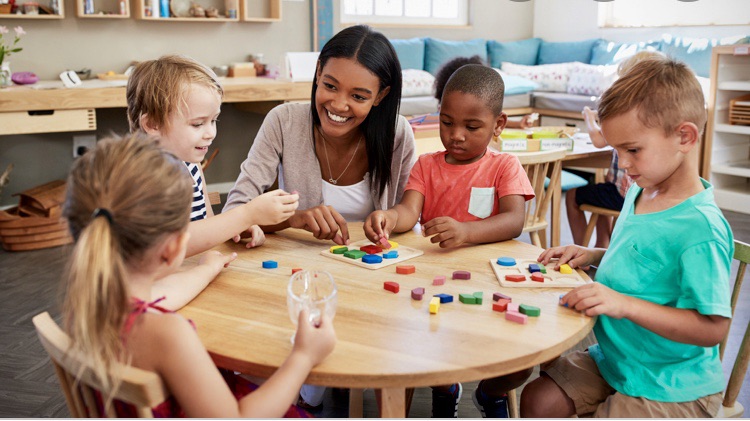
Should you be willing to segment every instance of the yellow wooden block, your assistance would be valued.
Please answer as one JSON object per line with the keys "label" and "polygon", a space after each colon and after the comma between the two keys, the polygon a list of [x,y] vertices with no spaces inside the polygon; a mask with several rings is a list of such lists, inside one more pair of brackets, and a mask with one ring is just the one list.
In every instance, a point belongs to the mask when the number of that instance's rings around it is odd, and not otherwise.
{"label": "yellow wooden block", "polygon": [[560,273],[565,274],[571,274],[573,273],[573,269],[567,264],[564,264],[560,266]]}
{"label": "yellow wooden block", "polygon": [[437,314],[440,306],[440,298],[438,297],[433,297],[430,302],[429,309],[430,313],[433,314]]}

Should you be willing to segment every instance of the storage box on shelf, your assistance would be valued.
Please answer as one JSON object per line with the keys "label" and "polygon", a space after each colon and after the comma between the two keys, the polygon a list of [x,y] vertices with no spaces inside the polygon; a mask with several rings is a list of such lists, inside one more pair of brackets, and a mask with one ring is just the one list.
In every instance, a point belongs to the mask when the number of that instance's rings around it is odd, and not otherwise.
{"label": "storage box on shelf", "polygon": [[750,44],[714,47],[712,56],[711,77],[711,90],[709,98],[709,115],[706,139],[704,147],[703,173],[710,173],[711,181],[715,188],[716,201],[720,208],[737,212],[750,213],[750,121],[730,120],[730,103],[742,102],[741,98],[750,96]]}
{"label": "storage box on shelf", "polygon": [[78,18],[91,19],[125,19],[130,18],[130,5],[129,0],[76,0],[76,15]]}
{"label": "storage box on shelf", "polygon": [[[21,12],[11,13],[11,4],[6,4],[0,5],[0,20],[9,19],[62,19],[65,17],[63,4],[62,0],[52,0],[48,3],[45,1],[40,2],[32,0],[16,1],[17,10]],[[28,3],[29,6],[23,6]]]}

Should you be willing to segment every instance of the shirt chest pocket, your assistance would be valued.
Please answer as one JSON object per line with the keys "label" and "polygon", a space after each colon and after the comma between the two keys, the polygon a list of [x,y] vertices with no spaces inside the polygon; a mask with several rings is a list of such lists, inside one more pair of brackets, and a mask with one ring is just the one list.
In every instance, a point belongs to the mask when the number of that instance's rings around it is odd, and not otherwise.
{"label": "shirt chest pocket", "polygon": [[473,216],[484,219],[491,215],[494,206],[495,198],[495,191],[494,187],[481,188],[479,187],[472,187],[471,192],[468,212]]}
{"label": "shirt chest pocket", "polygon": [[630,267],[622,273],[621,284],[622,292],[633,294],[643,293],[646,289],[654,286],[656,280],[663,276],[662,272],[664,267],[661,263],[647,256],[636,248],[634,244],[627,248]]}

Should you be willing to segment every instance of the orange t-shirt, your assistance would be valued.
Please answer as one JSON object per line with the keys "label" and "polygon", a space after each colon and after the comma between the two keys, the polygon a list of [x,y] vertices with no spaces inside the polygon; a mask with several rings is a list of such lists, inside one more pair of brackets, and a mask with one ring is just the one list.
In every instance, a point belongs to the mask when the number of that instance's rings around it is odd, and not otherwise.
{"label": "orange t-shirt", "polygon": [[534,192],[526,174],[517,157],[510,154],[496,152],[488,149],[484,156],[476,162],[465,165],[453,165],[445,162],[447,151],[425,154],[421,155],[411,171],[405,190],[416,190],[425,196],[420,222],[424,223],[438,216],[448,216],[460,222],[477,221],[499,213],[499,198],[509,195],[522,195],[526,201],[534,199]]}

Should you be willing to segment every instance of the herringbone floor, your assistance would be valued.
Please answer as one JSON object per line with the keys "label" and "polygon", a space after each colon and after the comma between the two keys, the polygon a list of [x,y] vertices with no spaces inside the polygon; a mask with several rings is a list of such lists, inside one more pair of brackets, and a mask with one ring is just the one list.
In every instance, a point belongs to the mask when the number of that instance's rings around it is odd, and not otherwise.
{"label": "herringbone floor", "polygon": [[[0,367],[0,416],[14,418],[59,417],[70,417],[64,399],[53,370],[42,347],[37,340],[31,321],[32,316],[47,310],[56,318],[59,314],[60,278],[69,249],[64,247],[31,252],[11,253],[0,251]],[[738,310],[733,321],[724,372],[728,374],[741,339],[736,332],[747,326],[750,319],[750,286],[746,285],[738,305]],[[347,413],[346,399],[329,389],[324,402],[324,409],[314,414],[323,417],[345,417]],[[726,212],[726,216],[738,240],[750,243],[750,215]],[[409,417],[430,418],[431,393],[427,387],[416,391]],[[466,383],[464,387],[464,396],[459,407],[459,417],[480,417],[479,413],[472,403],[471,396],[477,383]],[[378,416],[373,392],[368,390],[365,394],[365,417]],[[750,409],[750,380],[746,379],[739,400],[746,409]],[[567,224],[563,224],[562,243],[568,244],[572,242]],[[529,241],[525,235],[521,240]],[[564,214],[562,220],[567,221]]]}

